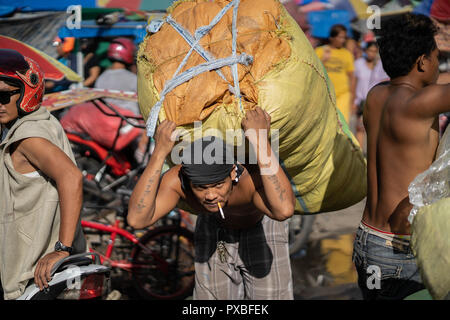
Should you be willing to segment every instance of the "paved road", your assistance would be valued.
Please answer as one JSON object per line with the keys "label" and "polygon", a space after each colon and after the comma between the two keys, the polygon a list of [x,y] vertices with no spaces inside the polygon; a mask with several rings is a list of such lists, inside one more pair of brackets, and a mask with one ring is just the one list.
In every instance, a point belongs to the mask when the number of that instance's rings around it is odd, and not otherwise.
{"label": "paved road", "polygon": [[307,250],[303,254],[296,258],[291,258],[294,286],[294,298],[298,300],[311,299],[330,300],[357,300],[362,299],[357,283],[357,276],[355,268],[351,260],[354,236],[362,216],[365,200],[359,203],[346,209],[338,211],[320,214],[316,216]]}

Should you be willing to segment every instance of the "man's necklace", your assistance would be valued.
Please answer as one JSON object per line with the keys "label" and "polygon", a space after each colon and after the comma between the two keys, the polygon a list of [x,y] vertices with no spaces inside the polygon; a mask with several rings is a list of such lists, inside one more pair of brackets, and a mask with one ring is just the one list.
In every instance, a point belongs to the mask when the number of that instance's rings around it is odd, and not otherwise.
{"label": "man's necklace", "polygon": [[221,263],[225,263],[227,261],[227,257],[229,254],[226,248],[226,242],[223,240],[221,240],[221,231],[223,231],[225,230],[219,227],[217,230],[217,239],[216,248],[218,256],[219,259]]}
{"label": "man's necklace", "polygon": [[221,240],[220,239],[217,243],[217,250],[220,262],[223,263],[225,263],[227,259],[228,254],[229,255],[225,245],[225,241]]}

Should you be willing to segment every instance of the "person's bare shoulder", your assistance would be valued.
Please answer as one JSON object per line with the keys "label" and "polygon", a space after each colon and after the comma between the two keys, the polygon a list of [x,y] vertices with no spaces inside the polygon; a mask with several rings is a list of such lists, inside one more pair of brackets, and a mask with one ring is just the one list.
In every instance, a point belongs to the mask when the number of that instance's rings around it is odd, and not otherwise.
{"label": "person's bare shoulder", "polygon": [[175,166],[166,171],[161,178],[161,182],[160,186],[165,188],[169,188],[174,191],[177,192],[180,196],[185,194],[184,193],[182,189],[181,182],[179,174],[180,174],[181,165],[175,165]]}
{"label": "person's bare shoulder", "polygon": [[371,88],[368,93],[363,111],[363,119],[365,126],[367,125],[370,120],[375,117],[378,119],[381,114],[382,108],[388,94],[390,81],[386,81],[378,84]]}
{"label": "person's bare shoulder", "polygon": [[387,92],[389,88],[390,82],[388,81],[383,81],[385,82],[381,82],[374,86],[370,89],[367,95],[367,100],[373,101],[377,101],[384,97]]}
{"label": "person's bare shoulder", "polygon": [[[262,188],[262,186],[261,173],[259,168],[258,165],[254,164],[255,165],[250,165],[246,164],[243,168],[244,169],[239,180],[246,183],[245,187],[254,191],[255,189]],[[244,184],[243,182],[241,185]]]}

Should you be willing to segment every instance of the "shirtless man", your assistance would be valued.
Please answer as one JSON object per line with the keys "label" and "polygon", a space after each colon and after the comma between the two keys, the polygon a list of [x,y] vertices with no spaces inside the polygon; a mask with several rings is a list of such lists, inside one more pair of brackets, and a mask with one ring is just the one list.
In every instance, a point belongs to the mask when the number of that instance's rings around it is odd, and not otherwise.
{"label": "shirtless man", "polygon": [[[138,182],[130,199],[128,217],[128,223],[135,228],[141,228],[149,226],[171,211],[182,199],[198,214],[195,233],[195,259],[196,281],[193,299],[293,299],[292,279],[290,266],[288,244],[288,225],[286,220],[293,215],[295,199],[288,179],[279,165],[271,174],[261,174],[263,169],[272,168],[271,164],[279,164],[272,150],[267,135],[248,135],[247,138],[254,151],[266,148],[268,159],[257,156],[257,170],[249,171],[250,167],[225,161],[227,150],[223,150],[223,159],[214,159],[215,163],[207,165],[203,155],[201,164],[194,164],[190,159],[195,156],[193,152],[183,158],[183,164],[172,167],[160,178],[162,167],[165,159],[171,152],[175,142],[171,137],[176,127],[173,122],[165,120],[158,126],[155,136],[155,148],[148,165]],[[270,116],[258,106],[256,109],[247,111],[242,123],[243,131],[264,129],[268,131],[270,127]],[[222,140],[215,138],[210,143],[206,137],[201,140],[201,152]],[[189,150],[194,150],[198,140],[193,142]],[[223,216],[219,210],[221,205]]]}
{"label": "shirtless man", "polygon": [[378,41],[383,65],[391,80],[375,86],[368,94],[363,116],[364,124],[368,137],[368,192],[366,205],[360,226],[355,240],[353,257],[359,276],[358,282],[365,299],[401,299],[423,288],[419,272],[410,248],[410,225],[407,219],[412,208],[409,202],[408,186],[417,175],[429,168],[434,160],[439,140],[438,115],[450,110],[450,85],[437,85],[438,72],[438,51],[434,38],[436,29],[430,19],[421,15],[407,14],[398,18],[387,21],[381,28]]}

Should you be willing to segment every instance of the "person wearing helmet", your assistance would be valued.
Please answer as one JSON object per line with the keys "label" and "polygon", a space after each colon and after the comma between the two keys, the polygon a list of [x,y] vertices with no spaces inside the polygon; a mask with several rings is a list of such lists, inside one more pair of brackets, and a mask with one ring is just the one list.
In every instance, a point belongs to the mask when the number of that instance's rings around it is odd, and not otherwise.
{"label": "person wearing helmet", "polygon": [[31,59],[14,50],[0,48],[0,121],[2,133],[0,148],[0,272],[4,299],[14,299],[20,296],[33,280],[41,290],[48,286],[51,269],[56,262],[72,253],[81,253],[87,250],[80,222],[80,213],[82,202],[82,175],[75,163],[68,139],[57,119],[46,108],[41,107],[44,91],[44,76],[38,65]]}
{"label": "person wearing helmet", "polygon": [[[134,59],[135,45],[130,39],[124,38],[116,38],[110,44],[107,52],[107,56],[112,63],[113,64],[98,77],[95,83],[95,88],[126,91],[137,92],[137,78],[136,74],[128,70],[129,67],[134,64]],[[114,99],[106,99],[107,102],[132,111],[138,116],[140,112],[137,102]]]}
{"label": "person wearing helmet", "polygon": [[[129,39],[121,37],[113,40],[110,45],[107,52],[107,56],[112,63],[110,67],[99,76],[95,83],[95,88],[100,88],[104,89],[137,92],[137,78],[136,74],[127,69],[134,65],[135,44]],[[149,140],[144,130],[141,136],[132,144],[136,146],[135,149],[134,156],[137,162],[142,162],[147,144]],[[137,115],[140,115],[139,106],[137,102],[108,98],[110,99],[105,99],[107,102],[125,109],[130,110]]]}

